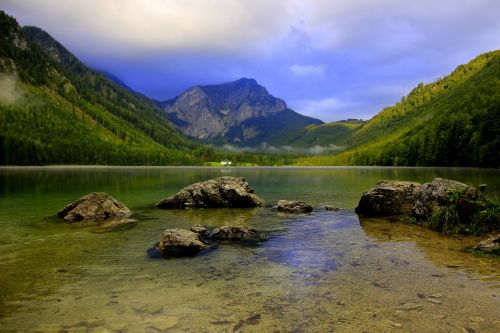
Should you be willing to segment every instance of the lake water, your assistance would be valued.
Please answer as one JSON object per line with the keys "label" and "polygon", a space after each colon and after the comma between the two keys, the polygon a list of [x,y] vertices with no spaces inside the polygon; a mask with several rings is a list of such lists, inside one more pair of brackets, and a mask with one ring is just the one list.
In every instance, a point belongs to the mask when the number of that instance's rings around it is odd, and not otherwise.
{"label": "lake water", "polygon": [[[354,210],[362,193],[382,179],[395,179],[425,182],[437,177],[456,179],[474,185],[487,183],[490,192],[500,193],[500,170],[434,168],[80,168],[6,168],[0,169],[0,331],[41,332],[393,332],[500,332],[500,260],[476,257],[461,250],[477,241],[472,237],[448,237],[417,227],[376,219],[360,221]],[[269,239],[263,243],[223,245],[198,257],[168,260],[150,258],[146,252],[167,228],[188,228],[194,224],[213,226],[236,224],[248,225],[269,233]],[[243,176],[266,202],[266,207],[255,209],[158,210],[152,207],[154,203],[192,183],[223,175]],[[57,211],[72,201],[92,191],[106,191],[134,211],[135,222],[124,226],[68,224],[54,217]],[[295,199],[309,201],[316,209],[311,215],[285,216],[272,211],[271,206],[279,199]],[[341,207],[339,212],[324,211],[325,204]]]}

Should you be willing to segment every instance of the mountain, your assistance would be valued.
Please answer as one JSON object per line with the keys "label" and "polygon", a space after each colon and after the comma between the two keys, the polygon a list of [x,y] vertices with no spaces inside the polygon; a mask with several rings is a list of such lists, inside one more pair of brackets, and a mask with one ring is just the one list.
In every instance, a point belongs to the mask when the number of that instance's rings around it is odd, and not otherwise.
{"label": "mountain", "polygon": [[370,120],[353,131],[347,140],[349,147],[337,155],[331,156],[321,156],[299,159],[297,163],[303,165],[383,165],[436,166],[465,166],[496,167],[500,166],[500,104],[500,49],[479,56],[465,65],[460,66],[448,76],[426,85],[420,84],[395,105],[384,109]]}
{"label": "mountain", "polygon": [[0,11],[0,164],[26,164],[30,165],[51,164],[187,164],[198,163],[199,157],[197,152],[205,149],[184,137],[157,106],[150,99],[130,92],[116,84],[100,73],[90,69],[47,33],[36,27],[20,27],[14,18]]}
{"label": "mountain", "polygon": [[243,78],[234,82],[219,85],[197,86],[186,91],[176,98],[165,102],[159,102],[158,105],[164,109],[174,124],[176,124],[183,133],[195,138],[215,143],[229,143],[241,145],[256,145],[271,140],[289,132],[299,129],[312,124],[322,124],[322,121],[301,115],[289,109],[284,101],[269,94],[267,90],[253,79]]}

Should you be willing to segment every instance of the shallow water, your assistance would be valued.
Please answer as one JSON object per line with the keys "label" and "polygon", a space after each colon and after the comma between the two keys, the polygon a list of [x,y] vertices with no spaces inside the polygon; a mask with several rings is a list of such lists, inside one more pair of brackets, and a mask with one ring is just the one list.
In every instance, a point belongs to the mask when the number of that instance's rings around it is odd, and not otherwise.
{"label": "shallow water", "polygon": [[[446,237],[421,228],[377,219],[359,220],[354,210],[361,194],[381,179],[428,181],[435,177],[447,177],[475,185],[487,183],[491,192],[500,193],[500,170],[420,168],[57,168],[0,169],[0,331],[81,332],[234,332],[463,332],[500,332],[500,265],[498,260],[476,257],[462,251],[477,240],[471,237]],[[187,228],[194,224],[213,226],[228,224],[245,224],[269,232],[269,240],[258,244],[222,245],[217,249],[196,257],[170,260],[149,258],[146,251],[157,240],[164,229],[176,227]],[[189,184],[221,175],[244,176],[267,203],[266,207],[254,209],[157,210],[151,207],[155,202]],[[81,226],[60,221],[53,215],[66,204],[91,191],[106,191],[132,209],[137,222],[122,226],[92,224]],[[279,199],[304,199],[317,208],[313,214],[289,217],[271,211],[270,206]],[[342,207],[340,212],[325,211],[320,208],[326,204]]]}

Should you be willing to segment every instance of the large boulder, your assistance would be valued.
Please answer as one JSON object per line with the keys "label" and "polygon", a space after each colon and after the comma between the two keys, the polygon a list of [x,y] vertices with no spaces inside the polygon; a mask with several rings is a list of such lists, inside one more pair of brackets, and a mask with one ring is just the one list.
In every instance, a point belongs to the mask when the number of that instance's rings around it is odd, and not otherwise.
{"label": "large boulder", "polygon": [[205,249],[208,247],[201,239],[199,234],[189,230],[183,229],[166,229],[163,233],[157,246],[158,250],[163,257],[167,258],[171,257],[192,256]]}
{"label": "large boulder", "polygon": [[479,197],[479,192],[476,188],[467,185],[460,182],[447,179],[435,178],[432,182],[423,184],[417,193],[414,204],[412,208],[412,212],[415,217],[419,219],[427,219],[433,215],[439,208],[446,206],[450,203],[450,197],[453,192],[460,191],[460,197],[467,200],[473,200]]}
{"label": "large boulder", "polygon": [[275,209],[280,212],[296,214],[307,213],[309,213],[313,211],[313,207],[309,204],[308,204],[303,201],[295,201],[283,200],[279,200],[276,206],[272,207]]}
{"label": "large boulder", "polygon": [[356,209],[356,213],[366,216],[394,216],[411,214],[414,202],[417,194],[422,184],[416,182],[389,180],[382,180],[373,188],[363,194]]}
{"label": "large boulder", "polygon": [[262,206],[265,202],[255,194],[253,189],[243,177],[238,178],[227,176],[213,179],[203,182],[196,183],[186,187],[171,197],[164,199],[157,203],[156,207],[165,209],[176,208],[199,207],[239,207],[241,208]]}
{"label": "large boulder", "polygon": [[131,215],[131,211],[126,206],[115,199],[105,192],[93,192],[88,194],[68,205],[58,212],[58,216],[63,219],[70,222],[79,221],[97,220],[115,219],[127,217]]}
{"label": "large boulder", "polygon": [[258,234],[257,230],[253,228],[237,225],[239,226],[223,226],[215,228],[210,232],[210,237],[218,241],[237,241],[248,240],[256,238]]}

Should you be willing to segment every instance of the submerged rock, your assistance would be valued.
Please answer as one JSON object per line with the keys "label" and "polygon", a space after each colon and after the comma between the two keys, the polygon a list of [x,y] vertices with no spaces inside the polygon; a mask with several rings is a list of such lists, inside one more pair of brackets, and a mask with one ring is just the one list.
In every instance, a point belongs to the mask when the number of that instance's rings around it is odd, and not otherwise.
{"label": "submerged rock", "polygon": [[158,249],[161,255],[166,258],[171,257],[192,256],[205,249],[208,247],[201,239],[199,234],[189,230],[183,229],[166,229],[163,233],[158,244]]}
{"label": "submerged rock", "polygon": [[313,207],[303,201],[295,201],[283,200],[279,200],[276,206],[272,208],[280,212],[289,213],[299,214],[302,213],[309,213],[313,211]]}
{"label": "submerged rock", "polygon": [[[95,227],[91,229],[91,233],[100,233],[117,232],[122,231],[129,230],[137,226],[137,220],[129,219],[114,219],[110,220],[107,220],[103,223],[99,222]],[[86,225],[86,223],[79,223],[82,225]]]}
{"label": "submerged rock", "polygon": [[334,206],[326,205],[325,208],[326,211],[339,211],[342,209]]}
{"label": "submerged rock", "polygon": [[210,232],[210,237],[216,240],[221,241],[234,241],[249,240],[257,237],[258,233],[256,229],[244,226],[239,225],[237,226],[224,226],[218,227],[214,229]]}
{"label": "submerged rock", "polygon": [[196,233],[200,235],[206,235],[208,233],[208,229],[201,225],[197,224],[198,225],[193,225],[190,229],[191,231]]}
{"label": "submerged rock", "polygon": [[72,222],[76,221],[99,220],[104,220],[112,218],[123,218],[131,215],[131,211],[126,206],[115,199],[105,192],[93,192],[84,196],[72,203],[68,205],[58,212],[58,216],[64,220]]}
{"label": "submerged rock", "polygon": [[480,242],[474,246],[474,250],[478,250],[483,252],[486,253],[496,254],[500,254],[500,232],[499,232]]}
{"label": "submerged rock", "polygon": [[200,207],[238,207],[242,208],[262,206],[265,202],[255,194],[253,189],[243,177],[238,178],[227,176],[208,180],[208,181],[196,183],[186,187],[171,197],[164,199],[157,203],[155,207],[166,209],[177,208]]}
{"label": "submerged rock", "polygon": [[479,192],[476,188],[467,185],[460,182],[447,179],[435,178],[432,182],[423,184],[417,193],[414,204],[412,208],[412,212],[414,216],[420,219],[427,219],[435,213],[437,209],[446,206],[450,203],[450,196],[453,192],[458,190],[462,192],[461,197],[466,200],[478,198]]}
{"label": "submerged rock", "polygon": [[389,216],[406,215],[411,214],[414,202],[422,184],[416,182],[389,180],[382,180],[373,188],[363,194],[356,209],[356,213],[366,216]]}

